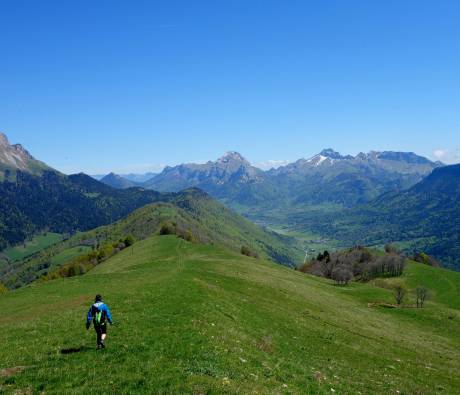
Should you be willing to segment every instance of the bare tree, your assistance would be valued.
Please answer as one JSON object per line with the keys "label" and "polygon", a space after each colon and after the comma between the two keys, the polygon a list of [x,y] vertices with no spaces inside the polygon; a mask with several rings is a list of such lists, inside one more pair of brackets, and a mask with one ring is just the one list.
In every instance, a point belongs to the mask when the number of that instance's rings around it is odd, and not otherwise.
{"label": "bare tree", "polygon": [[332,271],[331,278],[339,285],[345,285],[353,278],[353,274],[350,268],[347,267],[343,265],[342,265],[335,267]]}
{"label": "bare tree", "polygon": [[429,293],[427,289],[423,286],[418,286],[416,289],[416,296],[417,304],[417,308],[423,308],[423,306],[425,302],[428,298],[429,297]]}
{"label": "bare tree", "polygon": [[406,288],[401,284],[399,284],[394,287],[396,302],[398,306],[401,305],[405,297],[406,293]]}

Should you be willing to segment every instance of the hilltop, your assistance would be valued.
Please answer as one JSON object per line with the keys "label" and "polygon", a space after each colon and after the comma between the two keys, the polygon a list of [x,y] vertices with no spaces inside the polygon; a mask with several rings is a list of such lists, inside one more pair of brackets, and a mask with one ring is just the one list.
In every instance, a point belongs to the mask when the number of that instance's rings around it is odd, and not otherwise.
{"label": "hilltop", "polygon": [[202,191],[195,189],[190,189],[182,192],[163,196],[163,200],[137,209],[126,217],[112,224],[77,234],[31,255],[11,262],[0,260],[0,280],[11,289],[31,282],[42,276],[57,270],[62,266],[92,251],[98,246],[110,245],[131,236],[136,240],[142,240],[150,236],[161,233],[174,234],[194,242],[224,246],[236,252],[241,252],[243,246],[249,253],[288,266],[295,266],[301,261],[303,254],[295,240],[261,228],[226,208]]}
{"label": "hilltop", "polygon": [[[460,380],[457,374],[460,361],[460,314],[458,300],[460,274],[419,264],[410,264],[403,279],[411,289],[423,282],[433,292],[424,309],[411,309],[412,299],[408,299],[406,308],[392,309],[367,306],[373,302],[393,302],[392,291],[369,284],[353,283],[346,287],[334,286],[330,281],[243,256],[215,246],[190,243],[172,236],[155,236],[135,244],[134,250],[126,249],[83,276],[35,284],[0,296],[0,343],[10,345],[0,349],[0,389],[7,394],[41,392],[50,394],[87,393],[97,387],[99,393],[260,393],[323,394],[458,393]],[[116,326],[109,328],[108,349],[96,353],[93,333],[86,333],[84,327],[85,312],[96,293],[102,293],[112,310]]]}

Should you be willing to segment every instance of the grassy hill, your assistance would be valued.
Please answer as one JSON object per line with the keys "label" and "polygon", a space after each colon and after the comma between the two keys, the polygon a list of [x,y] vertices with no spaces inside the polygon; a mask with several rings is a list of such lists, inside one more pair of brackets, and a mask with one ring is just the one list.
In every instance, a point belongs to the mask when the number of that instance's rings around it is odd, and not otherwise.
{"label": "grassy hill", "polygon": [[252,251],[262,257],[289,266],[294,266],[302,261],[303,255],[295,240],[261,228],[229,210],[200,190],[190,189],[171,196],[170,203],[156,203],[148,205],[135,211],[123,219],[107,226],[103,226],[90,231],[79,233],[67,240],[58,243],[20,261],[10,261],[0,260],[0,280],[10,288],[15,288],[31,282],[76,258],[91,251],[93,246],[113,243],[132,234],[137,241],[159,233],[166,224],[170,231],[200,243],[222,245],[236,252],[241,251],[242,246],[246,246]]}
{"label": "grassy hill", "polygon": [[[346,287],[337,287],[327,280],[311,276],[277,265],[243,256],[215,246],[189,243],[173,236],[153,236],[135,244],[134,250],[126,249],[83,276],[34,284],[0,296],[0,343],[8,346],[0,348],[0,391],[9,394],[19,393],[78,394],[82,393],[163,394],[277,393],[282,394],[454,394],[460,391],[458,368],[460,361],[460,313],[458,305],[460,274],[416,264],[410,264],[404,279],[410,287],[427,280],[434,296],[423,309],[406,308],[392,309],[368,307],[368,303],[378,301],[392,302],[392,293],[387,289],[356,283]],[[96,293],[102,293],[112,310],[116,325],[110,329],[106,351],[96,351],[93,331],[87,333],[84,327],[85,314]],[[61,352],[70,349],[77,351],[69,354]]]}
{"label": "grassy hill", "polygon": [[394,243],[408,253],[424,251],[439,260],[444,267],[460,271],[460,165],[451,165],[435,169],[431,174],[410,189],[400,192],[390,192],[382,195],[368,204],[349,209],[333,208],[329,211],[327,207],[320,209],[301,212],[293,212],[286,221],[293,228],[300,232],[307,230],[318,234],[322,237],[337,241],[339,246],[366,245],[383,245],[387,243]]}

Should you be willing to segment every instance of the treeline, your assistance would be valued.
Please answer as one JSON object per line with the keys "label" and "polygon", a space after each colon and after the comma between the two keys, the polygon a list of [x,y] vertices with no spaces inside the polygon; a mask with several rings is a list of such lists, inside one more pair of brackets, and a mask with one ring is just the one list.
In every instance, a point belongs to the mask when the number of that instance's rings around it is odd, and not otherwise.
{"label": "treeline", "polygon": [[115,255],[126,248],[134,244],[134,237],[130,235],[125,238],[113,243],[108,243],[100,246],[89,253],[78,257],[74,259],[69,263],[62,266],[54,271],[45,274],[40,278],[44,281],[68,277],[72,277],[84,274],[93,268]]}
{"label": "treeline", "polygon": [[321,253],[314,259],[306,263],[299,268],[300,271],[322,277],[328,278],[333,280],[338,284],[345,285],[351,280],[362,281],[368,281],[377,277],[391,277],[400,276],[404,270],[406,258],[390,245],[387,245],[384,252],[380,254],[373,252],[366,247],[358,246],[341,251],[332,253],[325,251]]}
{"label": "treeline", "polygon": [[134,210],[147,204],[172,197],[166,194],[134,188],[123,190],[117,190],[109,187],[83,174],[67,176],[49,170],[39,177],[23,172],[17,172],[16,180],[0,182],[0,245],[0,251],[8,246],[22,243],[30,237],[44,229],[59,233],[73,233],[78,230],[85,231],[102,225],[109,224],[125,216]]}

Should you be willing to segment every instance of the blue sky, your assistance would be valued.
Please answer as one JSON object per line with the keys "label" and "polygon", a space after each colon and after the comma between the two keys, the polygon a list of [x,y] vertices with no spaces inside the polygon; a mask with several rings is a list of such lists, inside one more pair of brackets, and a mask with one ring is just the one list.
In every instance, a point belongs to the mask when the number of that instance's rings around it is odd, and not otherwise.
{"label": "blue sky", "polygon": [[162,165],[214,159],[226,151],[237,150],[255,164],[309,157],[327,146],[351,154],[374,149],[412,151],[452,163],[460,160],[460,1],[391,0],[385,1],[208,1],[40,1],[2,0],[0,5],[0,129],[14,142],[21,142],[37,157],[65,172],[84,171],[90,173],[158,170]]}

